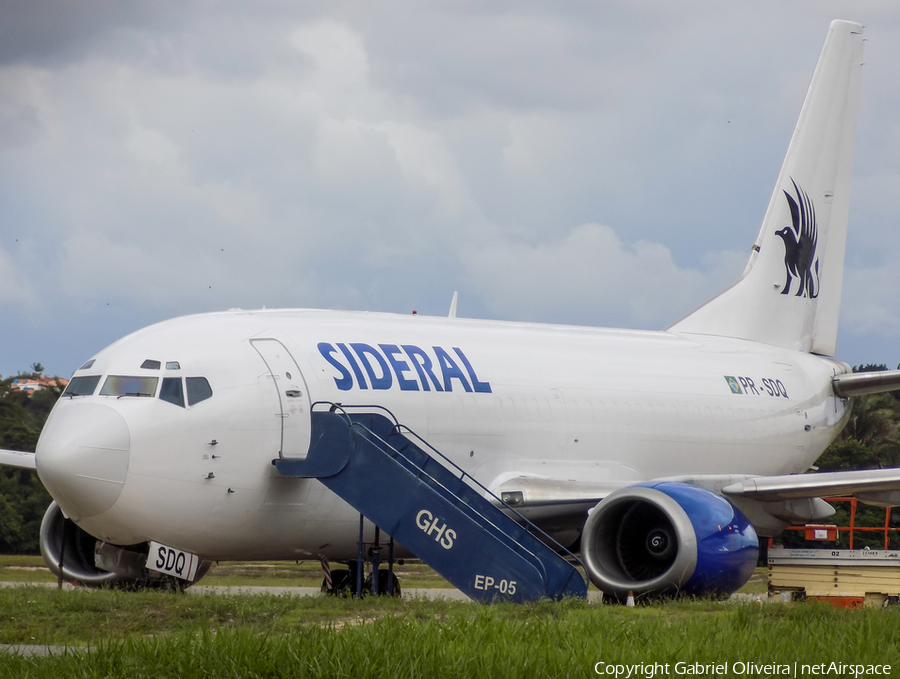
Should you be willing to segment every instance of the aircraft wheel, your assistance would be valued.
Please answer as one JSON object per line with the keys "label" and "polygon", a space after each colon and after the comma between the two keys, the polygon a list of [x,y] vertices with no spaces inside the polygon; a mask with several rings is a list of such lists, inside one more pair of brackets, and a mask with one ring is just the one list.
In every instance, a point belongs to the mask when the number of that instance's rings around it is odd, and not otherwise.
{"label": "aircraft wheel", "polygon": [[[389,585],[393,580],[393,596],[398,598],[402,595],[399,581],[396,575],[384,570],[379,570],[378,575],[378,596],[388,596]],[[366,578],[364,585],[364,595],[371,593],[372,580],[371,575]]]}
{"label": "aircraft wheel", "polygon": [[335,569],[331,571],[332,581],[332,589],[327,589],[327,585],[323,578],[322,590],[323,592],[337,596],[349,597],[352,593],[354,583],[349,569]]}

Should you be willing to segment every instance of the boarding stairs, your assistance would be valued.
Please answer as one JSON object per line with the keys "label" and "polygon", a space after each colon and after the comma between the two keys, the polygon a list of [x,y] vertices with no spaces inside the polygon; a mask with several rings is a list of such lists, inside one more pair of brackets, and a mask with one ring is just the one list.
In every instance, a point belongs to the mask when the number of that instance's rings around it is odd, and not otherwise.
{"label": "boarding stairs", "polygon": [[389,411],[379,406],[350,406],[319,402],[311,408],[311,443],[306,459],[279,458],[273,461],[282,477],[316,478],[468,596],[482,602],[506,601],[523,602],[545,598],[586,597],[587,582],[571,561],[578,561],[570,554],[567,560],[556,551],[565,550],[399,421]]}

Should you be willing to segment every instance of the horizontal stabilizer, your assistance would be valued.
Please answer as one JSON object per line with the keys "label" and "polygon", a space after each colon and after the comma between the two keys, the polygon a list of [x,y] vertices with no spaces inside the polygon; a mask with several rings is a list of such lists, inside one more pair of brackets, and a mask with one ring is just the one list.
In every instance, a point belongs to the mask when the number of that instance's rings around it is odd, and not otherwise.
{"label": "horizontal stabilizer", "polygon": [[832,382],[835,395],[842,398],[847,398],[867,394],[887,392],[900,389],[900,370],[862,373],[851,373],[835,376]]}
{"label": "horizontal stabilizer", "polygon": [[4,465],[28,469],[36,469],[35,457],[35,453],[7,450],[0,450],[0,465]]}

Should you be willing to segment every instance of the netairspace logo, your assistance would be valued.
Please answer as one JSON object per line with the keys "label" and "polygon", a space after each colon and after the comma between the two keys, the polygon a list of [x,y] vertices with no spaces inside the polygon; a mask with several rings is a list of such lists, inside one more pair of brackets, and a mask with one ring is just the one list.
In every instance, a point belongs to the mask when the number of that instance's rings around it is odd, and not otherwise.
{"label": "netairspace logo", "polygon": [[594,672],[599,675],[611,676],[617,679],[652,679],[659,676],[702,676],[711,677],[734,676],[751,676],[760,677],[783,676],[798,679],[802,677],[822,677],[829,676],[840,677],[891,676],[891,664],[855,664],[835,662],[818,664],[747,662],[703,663],[692,662],[660,663],[618,664],[599,661],[594,664]]}

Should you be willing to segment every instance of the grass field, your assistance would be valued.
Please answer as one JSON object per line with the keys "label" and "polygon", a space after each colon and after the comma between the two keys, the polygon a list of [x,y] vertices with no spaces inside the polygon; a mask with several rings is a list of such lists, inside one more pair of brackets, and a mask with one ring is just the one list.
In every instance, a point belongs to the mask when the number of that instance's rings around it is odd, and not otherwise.
{"label": "grass field", "polygon": [[[490,606],[444,601],[366,599],[361,601],[325,597],[181,595],[152,592],[134,593],[21,587],[0,589],[0,643],[71,645],[88,648],[73,654],[40,658],[0,652],[0,677],[326,677],[349,676],[433,677],[497,677],[594,676],[595,663],[669,663],[669,670],[656,676],[677,676],[675,663],[731,663],[730,671],[720,676],[749,676],[751,671],[734,672],[734,663],[848,663],[900,665],[900,609],[837,610],[818,604],[763,605],[709,602],[673,602],[629,609],[580,601]],[[752,676],[774,676],[756,671]]]}
{"label": "grass field", "polygon": [[[206,586],[276,586],[317,587],[322,584],[323,572],[319,562],[307,561],[298,563],[288,562],[222,562],[214,565],[200,583]],[[400,580],[402,588],[452,588],[451,584],[427,566],[418,561],[406,560],[403,565],[395,565],[394,572]],[[344,567],[339,564],[332,564],[336,568]]]}
{"label": "grass field", "polygon": [[[223,562],[213,565],[209,572],[201,581],[204,586],[257,586],[318,587],[322,584],[323,574],[319,561],[296,562]],[[16,556],[0,555],[0,582],[50,583],[58,580],[45,566],[41,556]],[[404,588],[449,588],[453,586],[427,566],[416,560],[406,560],[404,564],[395,566],[395,571]],[[338,563],[333,567],[341,567]]]}
{"label": "grass field", "polygon": [[[214,565],[201,582],[204,586],[278,586],[319,587],[322,582],[322,570],[318,562],[224,562]],[[39,556],[12,556],[0,555],[0,582],[23,582],[44,583],[57,581]],[[406,560],[404,564],[395,566],[395,572],[400,580],[402,589],[427,588],[452,588],[451,584],[427,566],[415,560]],[[756,573],[741,591],[760,593],[766,591],[766,569],[757,569]]]}

